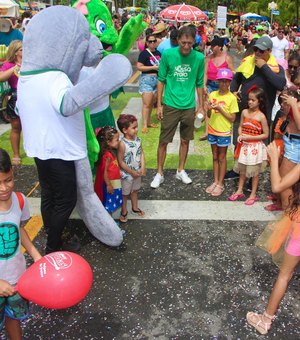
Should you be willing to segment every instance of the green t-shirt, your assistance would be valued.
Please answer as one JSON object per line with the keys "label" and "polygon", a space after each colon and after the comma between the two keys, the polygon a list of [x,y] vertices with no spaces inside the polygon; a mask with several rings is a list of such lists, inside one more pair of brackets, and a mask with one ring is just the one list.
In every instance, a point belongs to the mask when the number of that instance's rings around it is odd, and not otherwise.
{"label": "green t-shirt", "polygon": [[181,55],[178,47],[169,49],[165,50],[160,61],[158,76],[158,80],[165,83],[163,103],[169,106],[180,109],[188,109],[196,106],[195,99],[195,88],[204,88],[204,72],[205,66],[203,54],[192,50],[189,55],[185,56]]}

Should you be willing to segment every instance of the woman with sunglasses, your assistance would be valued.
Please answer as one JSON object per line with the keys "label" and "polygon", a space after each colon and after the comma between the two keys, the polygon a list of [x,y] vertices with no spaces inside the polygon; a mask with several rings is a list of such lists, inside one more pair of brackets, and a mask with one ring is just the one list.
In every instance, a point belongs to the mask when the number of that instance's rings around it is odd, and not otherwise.
{"label": "woman with sunglasses", "polygon": [[293,90],[297,90],[298,88],[294,83],[295,77],[297,73],[297,71],[300,66],[300,56],[297,54],[294,53],[289,57],[288,62],[288,67],[286,71],[286,75],[287,85],[286,83],[287,88]]}
{"label": "woman with sunglasses", "polygon": [[157,89],[157,77],[160,59],[161,55],[157,48],[158,43],[155,34],[151,34],[146,37],[146,49],[139,54],[137,65],[137,69],[142,72],[141,73],[139,84],[139,92],[142,96],[142,116],[143,122],[142,133],[148,133],[148,127],[157,127],[157,124],[151,123],[151,114],[156,95]]}

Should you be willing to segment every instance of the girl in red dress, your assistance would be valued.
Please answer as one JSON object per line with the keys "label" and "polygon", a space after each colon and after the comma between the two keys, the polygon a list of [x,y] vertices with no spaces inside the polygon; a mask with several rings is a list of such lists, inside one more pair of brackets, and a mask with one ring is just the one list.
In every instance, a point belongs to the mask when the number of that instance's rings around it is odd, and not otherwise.
{"label": "girl in red dress", "polygon": [[122,206],[122,200],[121,177],[119,165],[116,157],[114,151],[118,149],[119,145],[119,133],[115,128],[108,126],[101,128],[97,136],[100,147],[100,152],[95,182],[95,191],[107,211],[111,214]]}

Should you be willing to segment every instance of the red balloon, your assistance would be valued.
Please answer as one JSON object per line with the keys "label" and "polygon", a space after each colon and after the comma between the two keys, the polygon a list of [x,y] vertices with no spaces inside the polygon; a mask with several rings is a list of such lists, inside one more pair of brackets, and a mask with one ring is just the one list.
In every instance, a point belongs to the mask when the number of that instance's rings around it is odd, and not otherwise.
{"label": "red balloon", "polygon": [[19,279],[16,289],[20,295],[26,299],[46,308],[59,309],[67,308],[75,305],[81,301],[88,293],[92,285],[92,270],[88,262],[78,255],[74,253],[62,251],[51,253],[45,256],[28,268]]}

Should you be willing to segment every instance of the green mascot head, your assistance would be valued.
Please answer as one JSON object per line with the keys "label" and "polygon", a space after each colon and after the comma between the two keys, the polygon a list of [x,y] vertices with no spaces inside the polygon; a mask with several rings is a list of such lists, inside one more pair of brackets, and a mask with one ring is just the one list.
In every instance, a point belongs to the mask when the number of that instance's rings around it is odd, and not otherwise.
{"label": "green mascot head", "polygon": [[123,27],[119,36],[114,26],[112,17],[105,3],[100,0],[79,0],[73,3],[73,7],[80,11],[86,18],[89,24],[91,33],[100,39],[104,49],[104,56],[113,53],[119,53],[125,55],[127,55],[133,44],[146,27],[146,23],[142,21],[144,15],[140,14],[135,17],[131,17]]}

